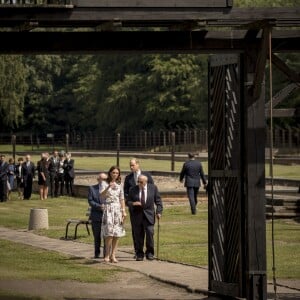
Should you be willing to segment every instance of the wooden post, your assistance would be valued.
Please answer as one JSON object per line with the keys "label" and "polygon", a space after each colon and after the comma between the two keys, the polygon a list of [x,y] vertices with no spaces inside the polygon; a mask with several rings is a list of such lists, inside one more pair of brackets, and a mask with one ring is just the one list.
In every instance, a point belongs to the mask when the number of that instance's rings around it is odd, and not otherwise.
{"label": "wooden post", "polygon": [[243,121],[242,151],[243,155],[243,159],[241,169],[241,174],[243,174],[243,200],[242,198],[244,219],[243,223],[244,240],[243,242],[246,255],[244,259],[244,274],[246,299],[259,299],[263,300],[267,299],[266,249],[266,233],[265,210],[265,99],[262,90],[264,76],[269,43],[269,38],[270,28],[266,27],[263,31],[261,48],[249,45],[246,50],[244,57],[244,97],[242,115],[244,116]]}
{"label": "wooden post", "polygon": [[120,156],[119,158],[120,154],[120,133],[118,133],[117,136],[117,158],[116,165],[119,166],[120,164]]}
{"label": "wooden post", "polygon": [[172,144],[171,149],[171,171],[175,171],[175,132],[172,132],[171,137],[171,146]]}
{"label": "wooden post", "polygon": [[12,140],[11,138],[12,146],[12,153],[13,151],[12,155],[15,163],[16,148],[16,135],[12,135]]}
{"label": "wooden post", "polygon": [[288,143],[289,151],[292,150],[293,145],[292,142],[292,129],[289,125],[288,127]]}
{"label": "wooden post", "polygon": [[281,147],[284,148],[286,147],[286,139],[285,138],[286,134],[286,130],[283,128],[282,127],[281,134],[281,138],[282,140]]}
{"label": "wooden post", "polygon": [[144,135],[144,149],[146,152],[147,148],[147,133],[145,130]]}
{"label": "wooden post", "polygon": [[33,136],[31,132],[30,137],[30,141],[32,150],[32,152],[34,147],[33,144]]}
{"label": "wooden post", "polygon": [[164,150],[166,147],[166,143],[167,145],[166,138],[166,133],[167,132],[163,131],[163,142]]}
{"label": "wooden post", "polygon": [[65,146],[66,152],[69,152],[69,134],[66,134],[66,145]]}

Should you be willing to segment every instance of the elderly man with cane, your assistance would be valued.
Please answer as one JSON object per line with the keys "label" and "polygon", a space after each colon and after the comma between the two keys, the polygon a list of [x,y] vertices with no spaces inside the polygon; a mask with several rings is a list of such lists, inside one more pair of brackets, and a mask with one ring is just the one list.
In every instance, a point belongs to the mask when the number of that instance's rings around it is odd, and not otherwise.
{"label": "elderly man with cane", "polygon": [[[140,175],[138,178],[138,185],[134,187],[130,190],[127,203],[130,208],[132,208],[133,224],[133,229],[137,247],[136,260],[141,262],[144,258],[145,255],[148,260],[154,260],[154,231],[155,217],[159,220],[161,217],[163,209],[162,201],[156,185],[148,183],[148,178],[144,175]],[[144,246],[145,236],[146,238],[146,249],[144,252]]]}

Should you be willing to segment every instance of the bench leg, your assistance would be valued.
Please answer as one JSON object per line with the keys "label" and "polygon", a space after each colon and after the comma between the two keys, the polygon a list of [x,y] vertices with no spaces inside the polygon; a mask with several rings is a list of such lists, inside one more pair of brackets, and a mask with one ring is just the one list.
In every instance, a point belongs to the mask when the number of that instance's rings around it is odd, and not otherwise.
{"label": "bench leg", "polygon": [[75,232],[74,239],[77,239],[77,230],[78,226],[82,223],[77,223],[75,227]]}
{"label": "bench leg", "polygon": [[89,236],[90,234],[90,232],[88,227],[88,223],[86,223],[86,227],[88,234]]}
{"label": "bench leg", "polygon": [[68,237],[68,229],[71,222],[68,222],[66,226],[65,239],[69,238]]}

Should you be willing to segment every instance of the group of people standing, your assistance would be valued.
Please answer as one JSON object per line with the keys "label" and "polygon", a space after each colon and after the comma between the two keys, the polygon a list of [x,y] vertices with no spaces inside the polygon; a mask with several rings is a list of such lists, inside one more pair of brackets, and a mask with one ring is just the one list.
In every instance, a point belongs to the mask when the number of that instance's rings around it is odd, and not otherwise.
{"label": "group of people standing", "polygon": [[[121,173],[119,167],[113,166],[109,169],[108,174],[100,173],[98,177],[98,184],[89,187],[88,200],[91,210],[90,218],[91,220],[94,239],[94,250],[95,258],[100,258],[101,237],[104,236],[104,249],[103,254],[105,262],[118,262],[116,254],[119,238],[124,236],[124,222],[127,215],[125,206],[128,206],[132,230],[132,235],[135,254],[134,258],[138,261],[142,261],[145,257],[149,260],[154,260],[154,230],[155,218],[160,219],[163,210],[163,206],[161,198],[157,188],[150,174],[142,172],[139,167],[139,163],[137,159],[130,159],[130,165],[131,173],[125,177],[124,186],[121,181]],[[146,247],[144,248],[144,242]]]}
{"label": "group of people standing", "polygon": [[[97,176],[98,184],[89,187],[88,198],[88,202],[91,208],[90,216],[94,240],[94,252],[95,258],[100,258],[101,238],[104,238],[103,256],[105,262],[118,262],[116,254],[119,238],[125,235],[124,228],[124,222],[127,215],[125,208],[127,205],[130,217],[134,250],[134,258],[138,261],[143,261],[145,257],[150,261],[154,259],[154,227],[156,219],[160,220],[163,209],[163,204],[157,186],[155,185],[151,174],[140,169],[139,161],[134,157],[129,164],[131,172],[125,177],[124,184],[122,184],[120,168],[112,165],[107,174],[101,173]],[[179,178],[182,183],[185,178],[185,184],[192,214],[196,214],[198,200],[197,197],[202,181],[205,189],[207,185],[202,165],[199,161],[195,159],[195,154],[189,152],[188,156],[189,160],[184,163]]]}
{"label": "group of people standing", "polygon": [[21,199],[28,200],[31,198],[33,181],[37,171],[40,200],[48,199],[49,187],[51,197],[63,196],[66,191],[66,195],[74,196],[73,185],[75,176],[74,167],[74,159],[71,159],[71,153],[53,151],[53,155],[51,157],[47,152],[41,154],[41,158],[36,165],[31,161],[31,157],[28,153],[23,160],[23,157],[19,157],[16,165],[11,157],[7,163],[4,153],[0,157],[0,201],[3,202],[9,200],[11,191],[14,189],[15,183],[15,179],[19,198]]}

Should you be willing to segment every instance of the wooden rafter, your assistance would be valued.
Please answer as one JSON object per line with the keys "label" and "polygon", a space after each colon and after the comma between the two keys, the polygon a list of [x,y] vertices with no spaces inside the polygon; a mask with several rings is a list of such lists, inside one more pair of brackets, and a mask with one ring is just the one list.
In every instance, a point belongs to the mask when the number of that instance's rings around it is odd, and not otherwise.
{"label": "wooden rafter", "polygon": [[[272,62],[292,83],[288,85],[282,89],[273,97],[272,102],[273,103],[272,110],[273,108],[272,115],[274,117],[299,117],[299,112],[297,109],[293,108],[278,109],[274,109],[277,105],[287,98],[290,94],[296,91],[300,88],[300,74],[291,69],[287,64],[276,55],[272,53]],[[265,114],[267,118],[271,116],[270,109],[270,100],[265,105]]]}
{"label": "wooden rafter", "polygon": [[76,5],[64,5],[60,6],[54,5],[47,6],[29,5],[0,5],[0,27],[13,27],[27,21],[33,20],[39,23],[41,27],[92,27],[100,25],[101,23],[116,20],[122,22],[123,27],[169,27],[176,24],[184,22],[197,22],[211,26],[232,26],[250,28],[264,20],[271,22],[277,27],[300,26],[300,7],[287,8],[283,7],[279,8],[235,8],[231,7],[229,2],[224,0],[218,0],[220,4],[216,1],[200,0],[180,1],[182,0],[164,1],[140,1],[118,0],[114,1],[82,0],[78,0]]}
{"label": "wooden rafter", "polygon": [[276,55],[274,54],[272,54],[272,62],[281,72],[287,76],[287,78],[293,82],[300,84],[300,74],[299,74],[293,70],[282,60]]}
{"label": "wooden rafter", "polygon": [[[300,88],[300,85],[295,83],[291,83],[282,89],[278,92],[276,94],[273,98],[273,107],[271,108],[274,108],[280,103],[287,97],[291,94],[296,91]],[[267,103],[266,101],[265,107],[267,110],[270,106],[270,101],[268,101]]]}
{"label": "wooden rafter", "polygon": [[255,70],[253,85],[253,95],[254,99],[256,99],[260,96],[261,92],[262,84],[264,79],[266,62],[267,60],[269,48],[268,44],[269,40],[269,35],[271,31],[271,27],[267,26],[263,29],[263,31],[261,43],[261,50],[258,57]]}
{"label": "wooden rafter", "polygon": [[[40,32],[36,31],[30,32],[0,32],[0,53],[5,54],[37,53],[42,54],[50,53],[54,54],[63,53],[103,53],[138,52],[145,53],[149,52],[179,53],[242,53],[249,41],[245,40],[243,32],[225,32],[219,31],[215,32],[204,30],[202,31],[163,31],[159,32],[143,31],[117,31],[109,32],[104,31],[82,32]],[[300,51],[300,36],[288,35],[277,37],[274,31],[272,43],[278,52],[291,51],[295,52]],[[262,39],[258,38],[250,42],[254,48],[260,47]]]}

